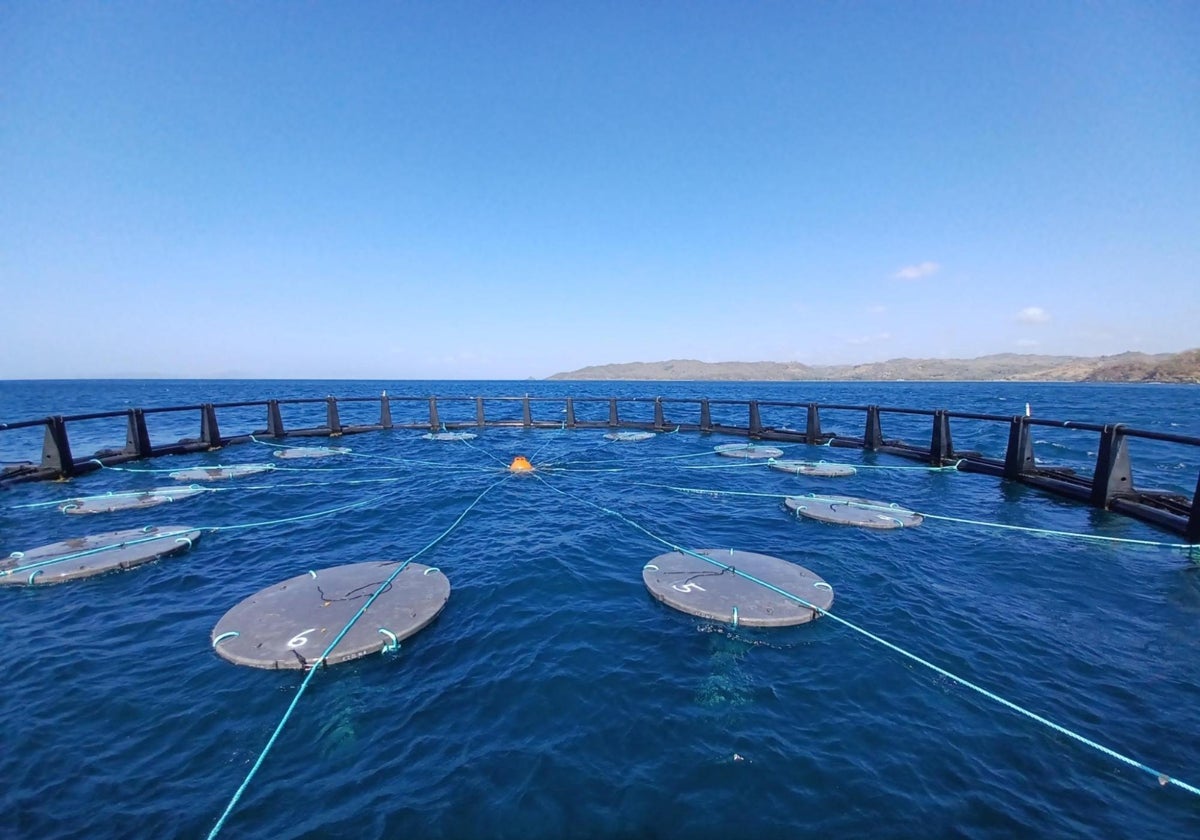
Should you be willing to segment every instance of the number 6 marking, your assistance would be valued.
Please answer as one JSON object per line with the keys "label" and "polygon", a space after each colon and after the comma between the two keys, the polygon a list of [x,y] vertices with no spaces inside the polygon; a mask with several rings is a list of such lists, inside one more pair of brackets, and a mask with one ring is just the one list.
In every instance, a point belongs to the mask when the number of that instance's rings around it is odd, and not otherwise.
{"label": "number 6 marking", "polygon": [[698,584],[694,583],[686,583],[681,586],[676,584],[672,584],[672,588],[677,591],[684,593],[690,593],[693,589],[705,592],[706,590]]}
{"label": "number 6 marking", "polygon": [[308,641],[306,634],[313,632],[317,629],[315,628],[308,628],[310,629],[303,630],[287,642],[287,648],[297,648],[305,645]]}

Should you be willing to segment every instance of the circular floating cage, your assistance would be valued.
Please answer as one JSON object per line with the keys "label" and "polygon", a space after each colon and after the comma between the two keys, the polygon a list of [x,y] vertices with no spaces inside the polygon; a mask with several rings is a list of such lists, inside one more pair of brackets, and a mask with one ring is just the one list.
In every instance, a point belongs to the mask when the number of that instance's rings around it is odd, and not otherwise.
{"label": "circular floating cage", "polygon": [[171,472],[170,477],[179,481],[217,481],[257,474],[270,471],[276,468],[273,464],[247,464],[245,465],[206,467],[201,467]]}
{"label": "circular floating cage", "polygon": [[[344,565],[305,573],[262,590],[234,606],[218,621],[212,632],[212,645],[218,654],[232,663],[267,669],[306,669],[317,663],[325,653],[325,664],[335,664],[398,647],[399,642],[424,628],[441,612],[450,594],[450,582],[438,569],[411,562],[388,582],[402,564],[388,560]],[[355,616],[381,587],[385,587],[356,621]],[[353,624],[339,637],[352,620]]]}
{"label": "circular floating cage", "polygon": [[347,454],[351,452],[350,448],[340,447],[322,447],[291,447],[284,449],[276,450],[272,453],[275,458],[285,459],[323,458]]}
{"label": "circular floating cage", "polygon": [[785,504],[788,509],[800,516],[824,522],[883,530],[919,526],[923,520],[922,515],[887,502],[854,497],[820,496],[786,497]]}
{"label": "circular floating cage", "polygon": [[646,431],[629,431],[625,432],[611,432],[604,435],[604,439],[617,442],[638,442],[648,440],[655,437],[655,433]]}
{"label": "circular floating cage", "polygon": [[774,460],[769,463],[770,468],[798,475],[803,475],[823,477],[842,477],[856,474],[856,469],[848,465],[823,462],[809,462],[794,460]]}
{"label": "circular floating cage", "polygon": [[107,513],[133,509],[147,508],[192,497],[208,491],[204,488],[193,486],[189,487],[157,488],[146,491],[117,492],[101,495],[76,498],[60,505],[58,509],[65,514],[84,515]]}
{"label": "circular floating cage", "polygon": [[0,562],[0,585],[37,585],[59,583],[130,568],[187,551],[201,537],[201,531],[187,526],[150,526],[71,539],[12,554]]}
{"label": "circular floating cage", "polygon": [[680,611],[703,618],[744,626],[775,627],[798,625],[814,620],[833,603],[833,590],[829,584],[809,570],[777,557],[749,552],[726,549],[703,549],[696,551],[676,551],[657,556],[643,568],[643,580],[652,597]]}
{"label": "circular floating cage", "polygon": [[444,431],[442,432],[432,432],[421,435],[424,440],[452,441],[464,441],[476,439],[477,434],[468,432],[456,431],[454,432]]}
{"label": "circular floating cage", "polygon": [[748,444],[726,444],[713,447],[716,454],[726,457],[748,459],[770,459],[777,458],[783,455],[783,450],[776,447],[766,446],[760,446],[750,443]]}

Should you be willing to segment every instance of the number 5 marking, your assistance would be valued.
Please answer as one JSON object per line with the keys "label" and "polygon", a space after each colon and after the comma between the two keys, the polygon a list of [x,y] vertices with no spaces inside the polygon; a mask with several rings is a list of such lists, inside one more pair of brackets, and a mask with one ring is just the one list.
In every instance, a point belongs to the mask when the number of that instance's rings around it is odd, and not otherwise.
{"label": "number 5 marking", "polygon": [[672,584],[672,588],[677,591],[684,593],[689,593],[694,590],[698,590],[704,593],[706,590],[698,584],[694,583],[686,583],[681,586],[677,584]]}
{"label": "number 5 marking", "polygon": [[287,647],[294,649],[305,645],[308,641],[306,634],[313,632],[317,629],[315,628],[308,628],[310,629],[303,630],[287,642]]}

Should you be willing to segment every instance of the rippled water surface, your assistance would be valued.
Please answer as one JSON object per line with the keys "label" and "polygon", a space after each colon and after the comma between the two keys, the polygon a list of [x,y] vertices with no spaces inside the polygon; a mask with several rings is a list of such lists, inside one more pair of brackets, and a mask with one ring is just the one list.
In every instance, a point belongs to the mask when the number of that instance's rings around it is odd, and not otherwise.
{"label": "rippled water surface", "polygon": [[[172,484],[162,469],[271,461],[271,448],[254,444],[129,464],[74,479],[0,489],[0,555],[98,531],[165,523],[210,529],[189,553],[136,569],[59,586],[0,588],[0,635],[6,656],[0,771],[0,835],[19,837],[204,837],[214,825],[295,696],[303,675],[236,667],[213,653],[209,632],[224,612],[253,592],[305,571],[364,560],[405,560],[451,529],[419,559],[444,571],[454,588],[443,614],[396,651],[318,672],[220,836],[434,838],[917,836],[1200,836],[1200,798],[1023,717],[832,619],[775,631],[736,629],[670,610],[647,595],[640,569],[668,546],[735,548],[777,556],[815,570],[835,587],[834,614],[1058,724],[1167,774],[1200,785],[1200,568],[1178,549],[1074,539],[930,519],[914,530],[871,532],[794,518],[781,503],[786,493],[835,492],[895,502],[922,512],[983,522],[1174,543],[1178,538],[1131,520],[980,475],[915,469],[915,462],[850,450],[786,445],[786,457],[844,461],[864,468],[848,479],[795,476],[712,454],[729,437],[678,432],[635,443],[608,443],[601,430],[487,429],[471,442],[429,442],[410,429],[340,437],[352,456],[281,463],[274,472],[213,485],[218,491],[146,511],[73,518],[39,502]],[[0,382],[0,422],[107,409],[288,397],[369,395],[701,397],[943,408],[1052,417],[1200,435],[1200,389],[1169,386],[862,383],[381,383],[377,382]],[[1177,445],[1134,443],[1135,482],[1192,493],[1197,454]],[[1036,445],[1039,460],[1090,470],[1096,435],[1049,429]],[[998,423],[955,426],[956,444],[1001,457],[1008,430]],[[71,429],[77,455],[125,443],[122,420]],[[199,433],[193,414],[150,417],[156,444]],[[0,431],[0,460],[37,459],[42,440]],[[926,417],[884,426],[885,435],[928,440]],[[861,435],[861,414],[823,414],[826,429]],[[221,418],[225,434],[263,427],[257,410]],[[764,423],[803,427],[804,413],[764,407]],[[504,467],[520,453],[539,467],[533,476],[509,476]],[[474,403],[442,406],[442,420],[474,419]],[[293,410],[291,426],[322,423],[321,408]],[[344,422],[373,422],[379,405],[366,403]],[[278,522],[359,502],[360,506],[326,517]],[[713,407],[743,426],[744,409]]]}

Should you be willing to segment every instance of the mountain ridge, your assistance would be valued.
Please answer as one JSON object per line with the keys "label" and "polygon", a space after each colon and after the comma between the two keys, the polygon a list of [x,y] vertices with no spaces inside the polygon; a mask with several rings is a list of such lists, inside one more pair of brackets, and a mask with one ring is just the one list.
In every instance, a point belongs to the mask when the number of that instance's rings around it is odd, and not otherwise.
{"label": "mountain ridge", "polygon": [[797,362],[706,362],[690,359],[596,365],[551,375],[548,380],[735,381],[1040,381],[1063,382],[1148,382],[1200,384],[1200,347],[1176,353],[1151,354],[1129,351],[1116,355],[1092,357],[1005,353],[991,354],[969,359],[923,359],[901,358],[863,364],[812,366]]}

